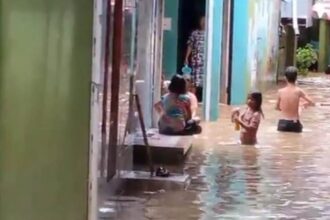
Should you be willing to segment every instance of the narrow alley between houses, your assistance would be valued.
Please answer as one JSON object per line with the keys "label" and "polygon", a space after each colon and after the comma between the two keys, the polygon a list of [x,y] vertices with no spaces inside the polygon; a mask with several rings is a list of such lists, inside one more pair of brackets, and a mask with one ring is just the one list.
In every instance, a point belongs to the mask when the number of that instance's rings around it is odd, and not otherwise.
{"label": "narrow alley between houses", "polygon": [[[276,132],[277,113],[274,109],[277,88],[274,88],[264,94],[265,99],[264,104],[265,119],[262,121],[260,131],[258,135],[259,144],[255,146],[241,146],[237,144],[238,134],[230,120],[231,107],[222,106],[222,114],[218,122],[203,124],[204,134],[195,137],[192,151],[183,169],[191,176],[190,183],[186,189],[179,189],[163,186],[167,188],[152,191],[129,187],[116,196],[106,198],[101,209],[110,211],[112,214],[110,219],[126,220],[161,219],[167,220],[222,219],[330,219],[330,151],[329,144],[330,132],[330,107],[325,105],[307,109],[301,114],[305,129],[303,134],[292,134],[280,133]],[[330,80],[322,77],[301,79],[299,83],[311,96],[317,103],[330,103]]]}
{"label": "narrow alley between houses", "polygon": [[[1,0],[0,47],[0,220],[242,220],[257,219],[330,220],[330,122],[330,0],[23,0]],[[279,133],[276,129],[298,132],[302,129],[300,118],[304,126],[303,133],[295,134]],[[288,86],[275,96],[284,77]],[[248,108],[231,112],[237,107],[246,104]],[[313,100],[309,99],[296,83],[304,89]]]}

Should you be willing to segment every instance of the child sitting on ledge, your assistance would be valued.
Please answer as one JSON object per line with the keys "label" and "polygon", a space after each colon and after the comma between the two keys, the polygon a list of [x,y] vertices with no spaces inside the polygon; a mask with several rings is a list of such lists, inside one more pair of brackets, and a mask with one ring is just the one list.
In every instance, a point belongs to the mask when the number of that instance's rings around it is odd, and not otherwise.
{"label": "child sitting on ledge", "polygon": [[202,130],[197,121],[193,119],[191,100],[187,90],[187,83],[183,76],[179,75],[175,75],[172,79],[168,89],[170,91],[164,95],[161,101],[155,104],[155,109],[159,112],[161,116],[159,122],[159,130],[160,134],[171,135],[192,135],[201,133]]}

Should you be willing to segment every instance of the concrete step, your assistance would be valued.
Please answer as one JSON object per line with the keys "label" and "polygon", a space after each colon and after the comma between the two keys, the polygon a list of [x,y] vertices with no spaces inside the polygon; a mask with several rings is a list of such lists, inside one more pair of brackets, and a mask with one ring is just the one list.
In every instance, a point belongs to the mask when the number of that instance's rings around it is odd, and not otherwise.
{"label": "concrete step", "polygon": [[[192,147],[193,141],[193,136],[168,136],[159,134],[157,130],[153,129],[148,131],[148,141],[150,146],[153,159],[153,162],[157,164],[169,165],[172,164],[180,164],[184,163],[185,159]],[[134,164],[147,164],[148,160],[147,154],[147,150],[145,145],[141,134],[137,134],[134,139],[133,150],[133,158]]]}
{"label": "concrete step", "polygon": [[134,219],[143,219],[143,213],[144,203],[148,200],[135,197],[117,195],[113,195],[106,198],[106,200],[102,202],[100,202],[99,206],[98,219],[101,220],[114,220],[118,219],[118,217],[122,215],[122,208],[125,207],[130,207],[130,209],[129,210],[125,210],[125,216],[134,216]]}
{"label": "concrete step", "polygon": [[[139,204],[143,204],[146,200],[142,197],[153,195],[166,193],[167,191],[182,190],[186,190],[190,183],[190,179],[189,175],[185,174],[181,174],[171,173],[170,177],[163,178],[161,177],[151,177],[149,172],[139,171],[119,171],[117,178],[119,179],[114,182],[108,183],[105,179],[99,178],[99,210],[98,214],[99,216],[98,220],[108,220],[117,219],[118,213],[118,207],[128,206],[135,207]],[[121,184],[121,190],[114,192],[113,189],[114,184]],[[135,195],[139,197],[124,196],[123,194],[128,195]]]}
{"label": "concrete step", "polygon": [[168,177],[151,177],[149,172],[139,171],[121,171],[121,177],[125,183],[125,191],[130,190],[146,192],[156,192],[160,190],[170,191],[175,190],[181,190],[186,189],[190,182],[190,178],[188,174],[181,174],[173,173]]}

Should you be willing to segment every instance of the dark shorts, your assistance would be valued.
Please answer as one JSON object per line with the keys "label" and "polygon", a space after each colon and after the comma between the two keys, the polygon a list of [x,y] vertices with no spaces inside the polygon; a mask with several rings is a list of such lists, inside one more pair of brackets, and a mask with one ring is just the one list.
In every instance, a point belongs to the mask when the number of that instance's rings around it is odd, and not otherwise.
{"label": "dark shorts", "polygon": [[196,87],[196,97],[198,101],[198,102],[202,102],[203,100],[203,87]]}
{"label": "dark shorts", "polygon": [[159,130],[160,134],[166,135],[177,136],[188,136],[202,133],[202,129],[200,125],[195,121],[193,120],[191,120],[187,122],[186,126],[183,131],[178,132],[174,132],[170,129]]}
{"label": "dark shorts", "polygon": [[285,120],[281,119],[283,120],[279,120],[278,125],[278,131],[284,132],[288,132],[301,133],[303,130],[303,126],[299,120],[297,121],[289,120]]}

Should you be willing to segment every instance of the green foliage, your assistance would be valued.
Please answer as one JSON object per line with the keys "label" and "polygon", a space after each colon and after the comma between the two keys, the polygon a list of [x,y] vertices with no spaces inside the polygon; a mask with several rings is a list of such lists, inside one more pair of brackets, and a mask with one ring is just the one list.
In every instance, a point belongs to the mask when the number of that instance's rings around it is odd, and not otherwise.
{"label": "green foliage", "polygon": [[317,62],[317,55],[312,45],[311,44],[307,44],[305,47],[301,47],[297,49],[296,60],[297,58],[297,67],[299,71],[299,74],[303,75],[307,75],[311,66]]}

